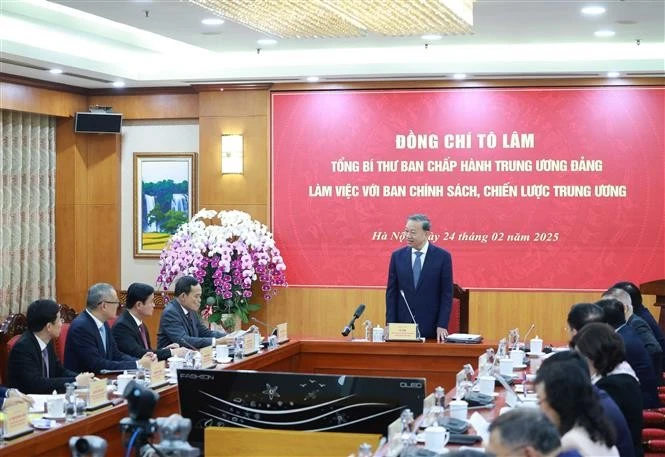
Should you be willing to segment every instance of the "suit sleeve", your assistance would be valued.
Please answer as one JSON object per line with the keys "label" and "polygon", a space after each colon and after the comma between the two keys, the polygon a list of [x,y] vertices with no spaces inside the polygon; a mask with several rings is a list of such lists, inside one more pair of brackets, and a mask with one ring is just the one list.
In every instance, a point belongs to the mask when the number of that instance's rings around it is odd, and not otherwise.
{"label": "suit sleeve", "polygon": [[[77,364],[81,371],[90,371],[94,373],[100,373],[101,369],[114,370],[125,370],[136,369],[136,363],[134,359],[128,360],[123,359],[119,360],[108,358],[100,352],[95,335],[79,322],[78,325],[71,325],[67,338],[67,355],[73,359],[77,359]],[[111,346],[106,350],[112,357],[118,352],[113,338],[108,338]],[[66,365],[71,362],[66,356],[65,363],[67,368],[71,368],[73,365]]]}
{"label": "suit sleeve", "polygon": [[[8,372],[10,372],[10,386],[18,389],[24,393],[37,394],[50,394],[55,390],[60,392],[64,391],[65,383],[74,381],[74,377],[55,377],[49,378],[45,377],[42,371],[43,361],[40,354],[34,351],[28,350],[23,343],[20,347],[17,343],[10,353],[8,363]],[[55,357],[54,351],[49,351],[49,357]]]}
{"label": "suit sleeve", "polygon": [[197,323],[199,335],[209,338],[208,345],[211,343],[210,338],[220,338],[227,334],[223,332],[215,331],[211,330],[203,324],[197,315],[196,321],[197,319]]}
{"label": "suit sleeve", "polygon": [[444,251],[444,257],[442,263],[440,279],[440,286],[439,313],[437,326],[443,328],[447,329],[449,324],[450,315],[452,307],[453,293],[453,279],[452,260],[451,256],[448,252]]}
{"label": "suit sleeve", "polygon": [[397,322],[397,309],[399,297],[399,289],[396,262],[396,254],[392,253],[390,261],[388,275],[388,279],[386,291],[386,324],[393,322]]}
{"label": "suit sleeve", "polygon": [[[162,315],[160,325],[160,333],[164,333],[169,341],[185,346],[189,345],[198,348],[203,348],[212,344],[211,337],[197,337],[189,336],[185,328],[181,318],[173,308],[171,308],[166,310]],[[182,344],[183,341],[188,344]]]}

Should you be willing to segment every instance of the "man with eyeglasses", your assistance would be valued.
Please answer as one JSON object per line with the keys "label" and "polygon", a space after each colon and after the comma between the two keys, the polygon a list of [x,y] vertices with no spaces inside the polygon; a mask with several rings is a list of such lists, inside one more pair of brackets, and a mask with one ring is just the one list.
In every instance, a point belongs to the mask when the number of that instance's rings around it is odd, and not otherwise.
{"label": "man with eyeglasses", "polygon": [[62,328],[62,321],[60,307],[53,299],[39,299],[30,304],[27,310],[27,322],[28,330],[23,333],[10,352],[8,362],[8,374],[9,386],[30,394],[49,394],[55,391],[64,392],[66,383],[77,381],[78,386],[86,386],[92,377],[92,373],[79,373],[64,368],[56,356],[53,340],[59,336]]}
{"label": "man with eyeglasses", "polygon": [[559,434],[555,426],[540,409],[532,408],[517,408],[501,415],[490,424],[489,431],[489,442],[485,443],[487,452],[496,457],[515,457],[519,456],[532,457],[582,457],[577,451],[561,451],[561,443]]}
{"label": "man with eyeglasses", "polygon": [[66,339],[64,364],[66,368],[75,371],[90,371],[94,373],[99,373],[103,370],[127,370],[136,369],[140,367],[149,368],[150,364],[157,359],[153,352],[147,352],[140,360],[119,351],[109,325],[107,321],[115,317],[119,303],[117,292],[109,283],[99,283],[90,287],[87,296],[86,309],[77,316],[72,322]]}

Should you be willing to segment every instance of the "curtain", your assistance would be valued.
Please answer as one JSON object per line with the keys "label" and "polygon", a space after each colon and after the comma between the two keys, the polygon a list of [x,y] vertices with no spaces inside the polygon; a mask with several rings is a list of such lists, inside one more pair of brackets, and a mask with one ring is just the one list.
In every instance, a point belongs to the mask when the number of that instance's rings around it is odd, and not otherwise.
{"label": "curtain", "polygon": [[0,134],[2,141],[0,152],[0,317],[19,312],[25,313],[28,305],[34,300],[40,298],[55,298],[55,138],[56,122],[54,117],[6,110],[0,110]]}

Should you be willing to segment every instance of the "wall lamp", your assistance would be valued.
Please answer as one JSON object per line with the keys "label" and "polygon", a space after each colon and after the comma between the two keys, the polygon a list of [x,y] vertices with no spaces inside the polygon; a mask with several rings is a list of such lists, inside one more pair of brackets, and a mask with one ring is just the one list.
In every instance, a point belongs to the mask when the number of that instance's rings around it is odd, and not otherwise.
{"label": "wall lamp", "polygon": [[243,147],[243,135],[233,134],[223,134],[221,140],[222,157],[221,170],[222,174],[243,174],[243,164],[244,160]]}

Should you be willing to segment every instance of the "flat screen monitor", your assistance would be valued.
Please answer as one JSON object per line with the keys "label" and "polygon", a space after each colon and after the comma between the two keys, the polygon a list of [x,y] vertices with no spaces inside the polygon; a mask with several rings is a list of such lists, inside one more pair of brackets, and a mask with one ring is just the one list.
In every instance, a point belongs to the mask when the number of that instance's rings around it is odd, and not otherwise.
{"label": "flat screen monitor", "polygon": [[110,133],[117,134],[121,132],[122,122],[122,114],[118,113],[104,113],[82,112],[77,112],[75,119],[75,132],[80,133]]}

